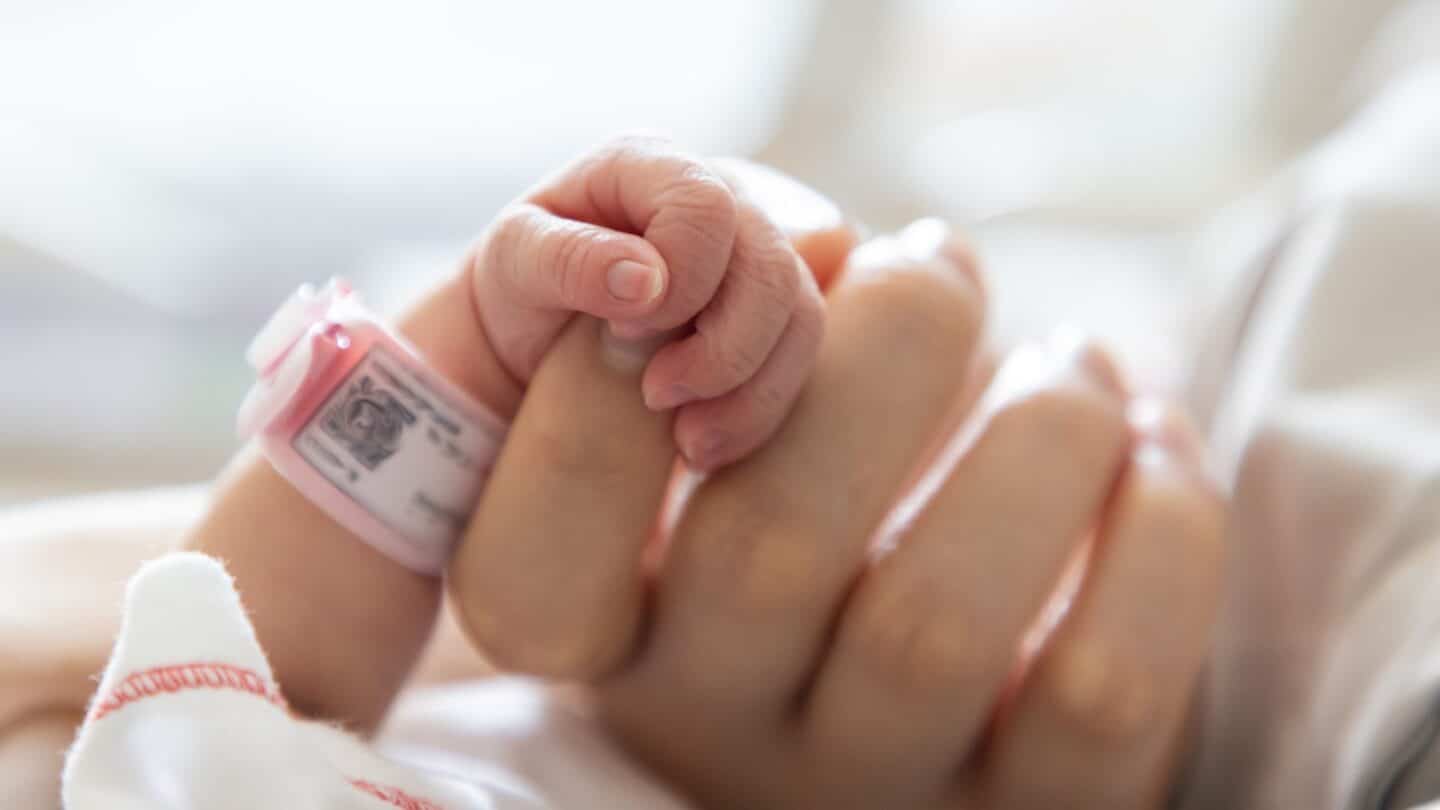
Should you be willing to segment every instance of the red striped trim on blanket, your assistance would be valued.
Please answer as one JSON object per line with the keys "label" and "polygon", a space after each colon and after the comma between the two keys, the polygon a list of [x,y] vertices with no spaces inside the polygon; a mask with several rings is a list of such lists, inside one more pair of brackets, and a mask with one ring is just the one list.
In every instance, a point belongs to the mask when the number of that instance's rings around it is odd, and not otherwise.
{"label": "red striped trim on blanket", "polygon": [[413,796],[398,788],[377,785],[364,780],[352,779],[349,783],[358,790],[388,803],[401,810],[444,810],[438,804]]}
{"label": "red striped trim on blanket", "polygon": [[155,696],[199,689],[214,689],[240,691],[258,696],[282,708],[287,707],[278,690],[268,680],[251,670],[224,662],[193,662],[158,667],[130,674],[105,696],[92,706],[88,722],[95,722],[127,705]]}
{"label": "red striped trim on blanket", "polygon": [[[156,696],[198,689],[214,689],[238,691],[258,696],[282,708],[286,708],[286,703],[276,688],[256,672],[236,665],[220,662],[194,662],[183,664],[161,666],[130,674],[104,697],[93,705],[87,722],[95,722],[128,705]],[[350,785],[361,792],[381,800],[401,810],[445,810],[440,805],[412,795],[399,788],[379,785],[362,779],[348,779]]]}

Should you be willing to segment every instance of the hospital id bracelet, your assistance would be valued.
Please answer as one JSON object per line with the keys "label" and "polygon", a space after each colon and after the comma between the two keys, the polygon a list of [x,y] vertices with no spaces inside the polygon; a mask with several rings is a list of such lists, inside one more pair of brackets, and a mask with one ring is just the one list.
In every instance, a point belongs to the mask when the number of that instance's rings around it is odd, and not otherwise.
{"label": "hospital id bracelet", "polygon": [[245,358],[258,377],[239,410],[238,427],[242,439],[254,438],[273,467],[312,502],[379,552],[418,572],[439,576],[451,556],[497,456],[505,434],[505,422],[425,363],[418,351],[366,309],[348,283],[335,278],[319,290],[305,284],[281,306],[251,342]]}

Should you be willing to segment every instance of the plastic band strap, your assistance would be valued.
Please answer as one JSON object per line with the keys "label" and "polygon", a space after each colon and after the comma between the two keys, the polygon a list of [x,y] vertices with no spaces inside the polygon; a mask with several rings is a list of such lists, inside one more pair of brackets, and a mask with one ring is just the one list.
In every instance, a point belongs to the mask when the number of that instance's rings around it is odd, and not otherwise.
{"label": "plastic band strap", "polygon": [[305,284],[285,302],[251,343],[245,357],[259,377],[238,413],[240,437],[254,438],[277,471],[331,517],[379,551],[415,571],[439,576],[453,552],[504,441],[505,421],[425,364],[418,352],[362,306],[351,286],[336,278],[319,290]]}

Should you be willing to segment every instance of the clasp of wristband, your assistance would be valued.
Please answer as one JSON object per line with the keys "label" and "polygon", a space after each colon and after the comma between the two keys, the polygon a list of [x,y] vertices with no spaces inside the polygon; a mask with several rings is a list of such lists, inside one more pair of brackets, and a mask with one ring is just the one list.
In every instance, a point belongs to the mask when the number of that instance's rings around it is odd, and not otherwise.
{"label": "clasp of wristband", "polygon": [[307,378],[331,364],[337,354],[348,348],[349,340],[342,330],[344,322],[366,320],[353,290],[345,280],[335,278],[319,289],[305,283],[281,305],[251,341],[244,357],[257,375],[257,381],[242,404],[238,419],[238,431],[243,440],[259,432],[295,403],[296,394]]}
{"label": "clasp of wristband", "polygon": [[242,438],[254,438],[275,469],[321,509],[374,548],[410,568],[429,574],[440,574],[460,536],[503,442],[505,423],[423,361],[422,355],[365,308],[349,284],[337,278],[319,289],[305,284],[275,312],[251,343],[245,356],[258,378],[239,410],[238,427]]}

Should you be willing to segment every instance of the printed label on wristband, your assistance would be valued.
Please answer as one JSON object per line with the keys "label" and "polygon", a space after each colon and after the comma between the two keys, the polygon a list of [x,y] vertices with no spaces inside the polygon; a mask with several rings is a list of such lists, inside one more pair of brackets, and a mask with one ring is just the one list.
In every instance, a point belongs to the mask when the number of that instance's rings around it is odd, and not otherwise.
{"label": "printed label on wristband", "polygon": [[293,449],[336,487],[428,555],[447,552],[463,530],[493,462],[493,438],[483,426],[468,423],[458,410],[382,345],[375,345],[337,387],[293,440]]}

